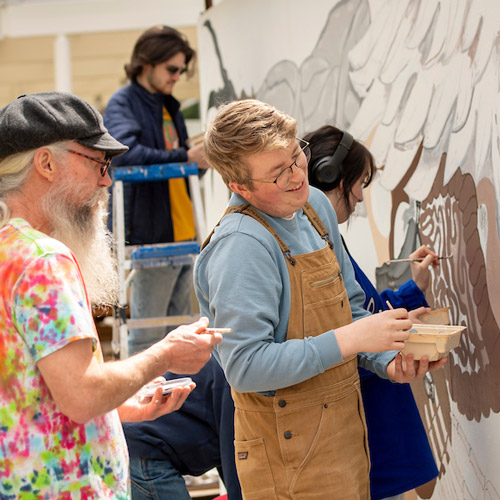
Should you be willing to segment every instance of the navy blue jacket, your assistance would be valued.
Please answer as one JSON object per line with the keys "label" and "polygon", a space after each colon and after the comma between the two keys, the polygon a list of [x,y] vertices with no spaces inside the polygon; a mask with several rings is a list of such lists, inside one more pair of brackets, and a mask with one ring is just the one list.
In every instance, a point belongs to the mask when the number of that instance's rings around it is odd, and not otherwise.
{"label": "navy blue jacket", "polygon": [[[152,94],[135,81],[113,93],[104,114],[104,123],[111,135],[130,148],[128,152],[113,159],[112,167],[129,166],[141,166],[162,163],[187,161],[187,152],[186,141],[188,136],[184,120],[180,110],[180,104],[174,97],[161,94]],[[145,244],[169,242],[173,241],[173,232],[168,181],[150,183],[124,184],[126,243],[131,244]],[[163,130],[163,106],[167,108],[173,120],[179,139],[179,148],[166,151]]]}
{"label": "navy blue jacket", "polygon": [[[439,474],[410,385],[396,383],[381,378],[369,371],[359,368],[363,401],[367,426],[371,465],[370,474],[370,495],[372,500],[378,500],[398,495],[428,482]],[[364,308],[374,313],[389,309],[386,303],[387,299],[394,308],[403,307],[409,310],[428,305],[422,292],[412,279],[395,291],[387,290],[379,293],[351,256],[349,255],[354,268],[356,280],[362,287],[366,296]]]}
{"label": "navy blue jacket", "polygon": [[[241,493],[234,458],[234,407],[229,386],[226,380],[222,369],[213,356],[197,375],[188,375],[195,381],[196,387],[179,410],[150,422],[124,423],[123,426],[129,450],[130,456],[162,460],[169,460],[181,474],[197,476],[215,467],[222,469],[222,475],[228,494],[229,500],[241,500]],[[166,372],[165,378],[172,379],[185,376]]]}

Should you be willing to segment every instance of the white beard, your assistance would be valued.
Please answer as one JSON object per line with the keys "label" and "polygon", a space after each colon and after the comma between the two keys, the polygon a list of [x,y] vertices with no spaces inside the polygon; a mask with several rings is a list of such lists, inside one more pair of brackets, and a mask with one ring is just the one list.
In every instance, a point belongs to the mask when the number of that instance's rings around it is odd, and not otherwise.
{"label": "white beard", "polygon": [[115,259],[112,253],[112,235],[107,229],[105,221],[107,212],[109,194],[106,189],[101,188],[86,202],[77,206],[70,200],[79,192],[79,188],[67,178],[62,181],[47,194],[42,201],[42,209],[53,227],[50,236],[66,244],[74,254],[81,270],[91,304],[95,307],[102,307],[111,306],[116,304],[118,289],[118,278]]}

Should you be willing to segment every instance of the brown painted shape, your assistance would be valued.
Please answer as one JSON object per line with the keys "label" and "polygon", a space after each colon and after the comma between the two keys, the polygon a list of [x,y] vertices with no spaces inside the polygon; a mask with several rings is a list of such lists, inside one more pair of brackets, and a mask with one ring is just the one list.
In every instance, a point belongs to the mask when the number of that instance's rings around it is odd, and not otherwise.
{"label": "brown painted shape", "polygon": [[[479,202],[487,206],[488,226],[487,258],[500,268],[500,247],[496,225],[496,208],[495,193],[490,181],[480,183],[477,190],[473,178],[458,169],[447,184],[443,186],[445,162],[446,158],[443,154],[433,188],[421,206],[420,225],[422,241],[440,255],[453,255],[453,259],[440,262],[440,266],[433,270],[432,288],[429,294],[430,304],[433,308],[451,306],[451,324],[465,324],[468,328],[463,332],[460,345],[453,351],[459,362],[451,355],[443,369],[431,374],[434,399],[429,398],[429,380],[425,391],[423,379],[413,382],[412,387],[429,436],[438,466],[440,477],[444,474],[449,463],[453,436],[452,429],[450,399],[457,403],[458,411],[468,419],[478,421],[493,412],[500,412],[500,393],[497,382],[500,376],[500,329],[493,310],[500,316],[500,280],[490,275],[481,247],[477,222]],[[429,483],[417,491],[422,498],[431,498],[435,484]]]}
{"label": "brown painted shape", "polygon": [[478,198],[473,178],[468,174],[463,175],[459,168],[447,185],[443,186],[444,163],[442,160],[433,190],[422,204],[421,221],[422,240],[441,255],[455,255],[452,260],[440,263],[439,272],[435,272],[432,287],[433,307],[451,306],[452,323],[457,324],[458,320],[467,327],[460,345],[454,352],[464,366],[470,367],[469,371],[465,371],[450,357],[449,361],[450,379],[450,396],[457,403],[459,411],[470,420],[474,419],[478,421],[492,411],[496,412],[500,411],[500,393],[497,389],[496,381],[500,375],[500,368],[496,362],[500,357],[500,329],[495,319],[489,299],[486,265],[481,247],[477,223]]}

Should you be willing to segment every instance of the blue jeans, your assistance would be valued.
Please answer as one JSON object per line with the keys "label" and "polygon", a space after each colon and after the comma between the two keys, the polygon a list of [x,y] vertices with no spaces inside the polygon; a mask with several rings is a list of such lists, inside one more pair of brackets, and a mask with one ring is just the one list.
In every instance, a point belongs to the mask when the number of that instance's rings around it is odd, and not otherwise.
{"label": "blue jeans", "polygon": [[191,500],[182,475],[173,466],[168,460],[156,460],[145,458],[130,457],[130,471],[132,500]]}
{"label": "blue jeans", "polygon": [[[193,285],[192,273],[193,269],[192,265],[182,265],[151,268],[137,269],[131,284],[130,299],[130,315],[132,319],[191,314],[191,300]],[[166,333],[176,327],[157,327],[159,328],[136,329],[129,331],[128,340],[129,356],[145,349],[164,337]]]}

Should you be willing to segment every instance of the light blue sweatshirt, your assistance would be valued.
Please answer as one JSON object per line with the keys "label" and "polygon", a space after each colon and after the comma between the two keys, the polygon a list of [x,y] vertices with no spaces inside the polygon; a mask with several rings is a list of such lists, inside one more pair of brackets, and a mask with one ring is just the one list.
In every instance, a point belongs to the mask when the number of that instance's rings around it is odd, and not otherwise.
{"label": "light blue sweatshirt", "polygon": [[[216,356],[224,369],[229,384],[239,392],[267,392],[294,385],[317,375],[342,361],[334,330],[329,330],[315,337],[285,341],[287,334],[291,292],[286,261],[274,237],[260,223],[249,216],[240,214],[231,214],[224,217],[212,236],[210,242],[197,259],[194,271],[195,290],[202,315],[209,317],[211,326],[232,328],[233,332],[225,335],[222,343],[217,346]],[[362,308],[365,298],[363,291],[356,281],[350,260],[342,244],[335,213],[325,195],[311,186],[309,200],[328,230],[341,269],[351,306],[354,321],[370,314]],[[290,249],[292,255],[309,253],[321,248],[326,244],[300,209],[292,219],[281,219],[262,214]],[[387,365],[395,356],[395,351],[374,354],[359,353],[359,364],[385,378]],[[238,205],[247,203],[240,195],[233,194],[229,205]]]}

